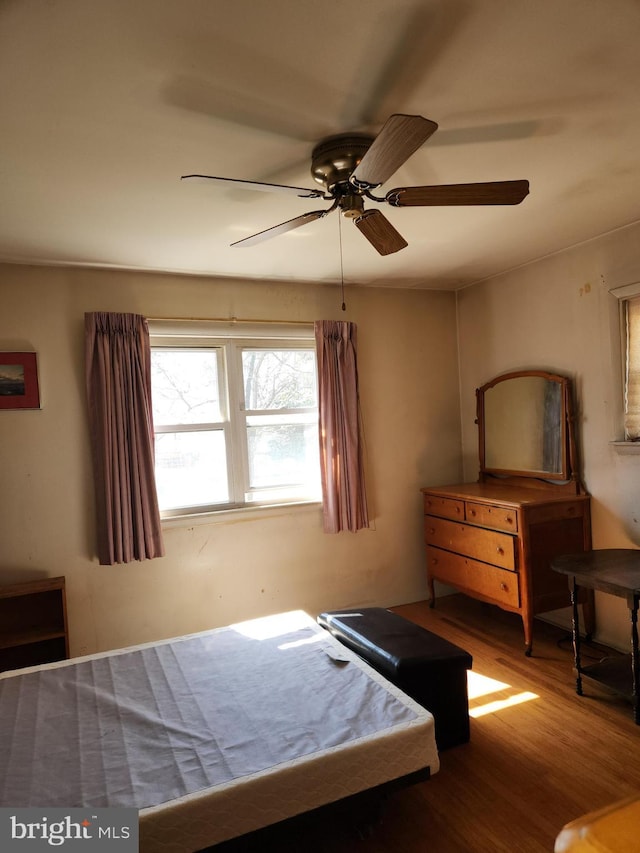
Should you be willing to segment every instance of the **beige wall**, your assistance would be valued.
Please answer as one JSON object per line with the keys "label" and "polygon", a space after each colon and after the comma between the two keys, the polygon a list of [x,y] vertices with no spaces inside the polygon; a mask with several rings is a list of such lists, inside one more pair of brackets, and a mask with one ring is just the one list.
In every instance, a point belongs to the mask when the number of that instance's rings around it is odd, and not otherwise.
{"label": "beige wall", "polygon": [[[0,411],[0,582],[63,574],[67,578],[72,653],[78,654],[195,631],[279,610],[301,607],[313,613],[325,608],[410,602],[426,596],[419,487],[477,478],[477,429],[475,425],[475,388],[504,371],[537,367],[568,374],[575,380],[584,480],[593,498],[593,547],[640,547],[640,455],[616,453],[609,442],[620,436],[620,389],[614,300],[608,290],[640,280],[640,226],[629,227],[454,294],[370,288],[348,290],[346,314],[341,313],[339,289],[326,285],[278,284],[124,272],[0,265],[0,350],[37,350],[39,362],[42,411]],[[308,321],[318,318],[345,318],[358,323],[361,390],[368,455],[368,481],[375,528],[355,534],[323,535],[319,507],[207,522],[170,524],[165,528],[166,558],[119,567],[99,567],[94,555],[93,503],[83,377],[83,313],[94,310],[135,311],[150,317],[238,317]],[[628,645],[628,616],[623,601],[598,594],[598,638],[625,649]]]}
{"label": "beige wall", "polygon": [[[458,480],[461,474],[455,295],[448,293],[362,289],[347,292],[347,313],[341,313],[339,289],[326,285],[277,284],[107,271],[0,265],[0,350],[34,350],[38,352],[42,411],[0,411],[0,583],[59,574],[67,577],[72,654],[81,654],[203,629],[280,610],[302,607],[313,613],[326,608],[404,603],[426,597],[419,486]],[[321,318],[347,319],[358,323],[361,392],[368,456],[369,495],[375,528],[355,534],[323,535],[319,507],[193,524],[172,524],[165,529],[166,557],[119,567],[100,567],[94,555],[93,501],[84,390],[83,313],[94,310],[139,312],[149,317],[228,317],[309,321]]]}
{"label": "beige wall", "polygon": [[[621,386],[617,329],[617,302],[608,292],[613,288],[640,281],[640,224],[626,228],[474,286],[458,293],[463,459],[466,480],[477,478],[477,430],[475,426],[475,388],[501,373],[517,369],[542,368],[570,376],[574,379],[578,406],[577,426],[581,437],[584,482],[592,497],[593,547],[640,547],[640,455],[620,454],[609,443],[621,435]],[[598,638],[621,648],[629,648],[629,616],[623,600],[597,594]],[[566,612],[556,618],[566,620]]]}

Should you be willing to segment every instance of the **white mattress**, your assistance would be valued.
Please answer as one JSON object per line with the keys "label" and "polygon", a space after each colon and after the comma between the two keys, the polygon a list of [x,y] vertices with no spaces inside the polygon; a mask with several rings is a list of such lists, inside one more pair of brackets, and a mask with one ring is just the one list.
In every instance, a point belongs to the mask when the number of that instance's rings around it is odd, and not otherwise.
{"label": "white mattress", "polygon": [[432,716],[346,649],[304,613],[297,611],[201,633],[0,675],[0,806],[136,807],[140,815],[140,848],[143,853],[195,851],[427,767],[434,773],[439,767]]}

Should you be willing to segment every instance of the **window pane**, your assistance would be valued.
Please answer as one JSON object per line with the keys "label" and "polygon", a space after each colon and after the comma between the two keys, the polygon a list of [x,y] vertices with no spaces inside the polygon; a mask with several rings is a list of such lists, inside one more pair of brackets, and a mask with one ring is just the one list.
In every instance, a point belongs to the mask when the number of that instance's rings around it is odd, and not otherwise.
{"label": "window pane", "polygon": [[640,297],[634,297],[626,302],[627,340],[627,371],[625,393],[625,437],[629,439],[637,439],[640,435]]}
{"label": "window pane", "polygon": [[194,350],[152,350],[152,389],[154,422],[155,426],[200,423],[217,423],[222,419],[218,378],[218,350],[213,348]]}
{"label": "window pane", "polygon": [[311,350],[274,350],[244,349],[242,353],[244,384],[245,406],[247,410],[285,409],[316,407],[316,377],[315,352]]}
{"label": "window pane", "polygon": [[247,432],[250,482],[250,488],[257,489],[287,485],[308,484],[309,493],[315,493],[319,480],[318,440],[317,419],[315,415],[254,417],[248,418]]}
{"label": "window pane", "polygon": [[223,430],[155,434],[156,481],[160,510],[216,504],[229,501],[226,462],[225,437]]}

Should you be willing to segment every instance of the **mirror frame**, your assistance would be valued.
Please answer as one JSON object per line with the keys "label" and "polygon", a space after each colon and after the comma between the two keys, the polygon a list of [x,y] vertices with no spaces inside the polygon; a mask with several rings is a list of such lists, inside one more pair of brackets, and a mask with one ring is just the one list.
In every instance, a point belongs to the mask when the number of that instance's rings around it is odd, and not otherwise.
{"label": "mirror frame", "polygon": [[[477,422],[479,434],[480,481],[485,481],[490,478],[525,478],[525,482],[530,481],[540,481],[554,486],[565,485],[579,493],[581,488],[578,480],[572,402],[572,384],[569,378],[543,370],[523,370],[503,374],[493,379],[476,389],[477,407]],[[562,444],[562,463],[560,472],[549,472],[487,467],[485,451],[486,424],[485,417],[485,393],[498,384],[523,377],[539,377],[559,384],[561,388],[561,426],[563,435]]]}

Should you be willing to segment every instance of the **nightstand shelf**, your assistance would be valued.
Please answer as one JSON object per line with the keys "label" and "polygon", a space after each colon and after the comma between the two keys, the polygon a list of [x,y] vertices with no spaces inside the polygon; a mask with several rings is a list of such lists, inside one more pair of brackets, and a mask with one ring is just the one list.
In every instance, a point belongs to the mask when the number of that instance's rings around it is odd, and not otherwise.
{"label": "nightstand shelf", "polygon": [[0,586],[0,671],[41,664],[69,658],[66,609],[65,582],[64,576],[4,586]]}
{"label": "nightstand shelf", "polygon": [[604,688],[631,701],[633,700],[633,675],[631,654],[627,654],[605,659],[596,663],[581,666],[580,673],[583,679],[587,679],[594,684]]}

